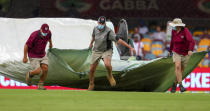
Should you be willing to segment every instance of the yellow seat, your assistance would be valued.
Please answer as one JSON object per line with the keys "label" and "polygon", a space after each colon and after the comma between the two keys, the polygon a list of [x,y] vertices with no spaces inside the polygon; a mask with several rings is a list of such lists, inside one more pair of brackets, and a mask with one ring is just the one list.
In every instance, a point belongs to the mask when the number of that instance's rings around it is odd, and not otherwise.
{"label": "yellow seat", "polygon": [[210,55],[206,54],[205,58],[201,60],[201,61],[198,66],[204,68],[208,68],[209,67],[208,64],[207,60],[208,62],[208,56]]}
{"label": "yellow seat", "polygon": [[161,56],[159,55],[163,54],[163,46],[160,44],[152,44],[152,54],[156,55],[157,56]]}
{"label": "yellow seat", "polygon": [[201,39],[199,43],[197,51],[199,52],[204,51],[208,50],[207,49],[210,45],[210,39],[204,38],[205,39]]}
{"label": "yellow seat", "polygon": [[193,34],[193,36],[199,36],[203,35],[203,32],[201,31],[195,31]]}
{"label": "yellow seat", "polygon": [[150,52],[151,50],[151,46],[152,40],[149,38],[144,38],[140,41],[144,44],[144,50]]}
{"label": "yellow seat", "polygon": [[199,45],[210,45],[210,39],[206,38],[202,39],[201,39],[199,43]]}
{"label": "yellow seat", "polygon": [[153,54],[156,56],[161,56],[159,55],[163,54],[163,50],[153,50],[152,53]]}

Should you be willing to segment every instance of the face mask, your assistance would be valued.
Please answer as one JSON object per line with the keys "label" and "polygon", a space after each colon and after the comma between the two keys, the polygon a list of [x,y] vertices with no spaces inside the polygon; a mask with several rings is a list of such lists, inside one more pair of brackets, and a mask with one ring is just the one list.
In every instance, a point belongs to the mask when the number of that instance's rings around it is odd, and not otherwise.
{"label": "face mask", "polygon": [[41,32],[42,36],[45,36],[43,37],[47,36],[47,33],[45,33]]}
{"label": "face mask", "polygon": [[176,30],[176,27],[172,27],[173,30]]}
{"label": "face mask", "polygon": [[102,30],[104,27],[105,26],[100,24],[97,26],[99,30]]}

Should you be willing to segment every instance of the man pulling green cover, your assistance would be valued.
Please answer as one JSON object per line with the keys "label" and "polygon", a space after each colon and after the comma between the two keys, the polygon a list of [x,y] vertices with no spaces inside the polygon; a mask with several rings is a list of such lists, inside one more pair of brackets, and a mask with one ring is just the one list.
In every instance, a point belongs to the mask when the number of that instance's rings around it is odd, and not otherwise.
{"label": "man pulling green cover", "polygon": [[42,72],[39,83],[38,84],[38,89],[42,90],[46,90],[46,88],[44,88],[44,82],[47,76],[48,68],[48,58],[45,51],[46,46],[48,42],[50,43],[49,46],[49,48],[52,48],[51,32],[49,29],[49,28],[48,24],[43,24],[40,30],[35,31],[31,34],[24,47],[24,55],[23,62],[26,63],[28,62],[27,54],[28,55],[30,62],[31,67],[33,68],[30,72],[26,73],[26,82],[30,87],[32,80],[32,79],[34,75],[38,75]]}
{"label": "man pulling green cover", "polygon": [[[120,35],[116,35],[110,28],[106,26],[106,19],[104,16],[100,16],[98,20],[98,26],[93,29],[92,38],[91,42],[89,47],[91,48],[93,47],[92,55],[91,60],[89,76],[89,85],[88,90],[93,90],[94,88],[94,83],[95,73],[98,63],[100,60],[101,59],[103,60],[106,68],[108,72],[108,74],[107,78],[109,81],[111,86],[115,86],[116,84],[116,82],[112,74],[112,70],[111,61],[113,50],[113,46],[112,41],[118,42],[119,43],[129,48],[132,52],[136,53],[134,49],[129,45],[127,43],[120,39],[119,38]],[[94,42],[94,47],[93,45]]]}

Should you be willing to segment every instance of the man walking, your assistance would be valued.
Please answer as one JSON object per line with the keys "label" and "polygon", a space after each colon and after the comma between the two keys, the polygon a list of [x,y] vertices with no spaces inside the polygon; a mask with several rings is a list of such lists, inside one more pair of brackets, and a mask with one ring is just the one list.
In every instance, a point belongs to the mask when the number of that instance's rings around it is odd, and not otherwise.
{"label": "man walking", "polygon": [[26,63],[28,62],[27,54],[28,55],[31,66],[33,69],[27,73],[26,74],[26,82],[30,87],[32,79],[32,77],[35,75],[39,75],[41,72],[40,80],[38,84],[38,89],[42,90],[46,90],[46,88],[44,88],[44,82],[47,76],[48,68],[48,58],[45,51],[46,46],[48,42],[50,43],[49,46],[49,48],[52,48],[51,33],[49,29],[49,28],[48,24],[43,24],[41,27],[41,29],[36,31],[31,34],[24,47],[24,55],[23,62]]}
{"label": "man walking", "polygon": [[[113,49],[112,45],[113,47],[112,41],[118,42],[119,43],[127,47],[132,51],[135,53],[135,49],[134,49],[129,45],[125,42],[123,40],[119,39],[119,36],[116,36],[116,35],[110,28],[106,26],[106,19],[104,16],[100,16],[98,20],[98,26],[93,29],[92,38],[91,42],[89,47],[92,48],[93,46],[93,49],[91,61],[89,76],[89,85],[88,90],[93,90],[94,88],[94,83],[95,73],[98,63],[100,60],[101,58],[104,62],[105,66],[108,71],[108,75],[107,77],[109,81],[111,86],[115,86],[116,84],[116,82],[112,74],[111,58],[112,58]],[[94,47],[93,45],[94,42]]]}
{"label": "man walking", "polygon": [[172,37],[170,45],[169,53],[170,55],[173,51],[173,61],[175,65],[175,69],[176,79],[172,87],[171,92],[174,93],[176,92],[177,84],[179,84],[180,90],[182,92],[186,91],[182,84],[183,78],[183,74],[189,60],[191,55],[192,55],[194,49],[195,43],[195,42],[189,30],[185,25],[180,18],[176,18],[172,21],[174,22],[169,23],[173,28],[172,33]]}

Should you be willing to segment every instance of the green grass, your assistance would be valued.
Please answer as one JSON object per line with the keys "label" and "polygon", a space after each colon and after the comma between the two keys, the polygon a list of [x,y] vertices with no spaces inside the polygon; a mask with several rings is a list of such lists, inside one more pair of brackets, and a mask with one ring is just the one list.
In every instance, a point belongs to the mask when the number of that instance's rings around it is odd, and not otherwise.
{"label": "green grass", "polygon": [[55,90],[40,91],[38,90],[18,90],[0,89],[0,111],[210,111],[210,94],[202,94],[200,93],[196,94],[188,93],[180,94],[176,93],[176,94],[165,93],[133,92],[113,92],[91,91],[77,91]]}

